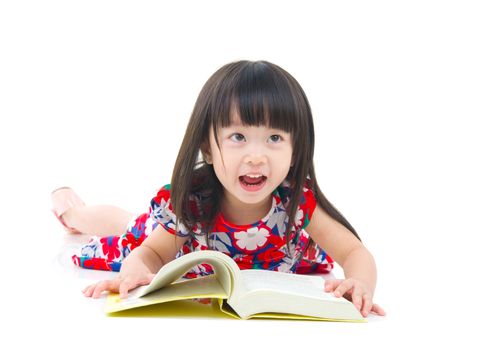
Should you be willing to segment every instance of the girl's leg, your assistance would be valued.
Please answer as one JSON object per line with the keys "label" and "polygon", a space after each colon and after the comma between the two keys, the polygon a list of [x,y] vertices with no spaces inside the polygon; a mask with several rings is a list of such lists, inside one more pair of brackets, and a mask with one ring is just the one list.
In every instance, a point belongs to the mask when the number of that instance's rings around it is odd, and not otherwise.
{"label": "girl's leg", "polygon": [[114,235],[121,235],[126,233],[126,229],[129,222],[135,215],[115,206],[108,205],[86,206],[83,200],[69,187],[60,187],[52,192],[51,196],[53,212],[69,233],[82,233],[104,237]]}
{"label": "girl's leg", "polygon": [[135,217],[135,214],[128,212],[125,210],[115,206],[109,205],[103,205],[89,206],[82,205],[78,206],[75,206],[67,210],[61,217],[68,227],[73,228],[83,233],[100,236],[121,235],[125,233],[129,221]]}

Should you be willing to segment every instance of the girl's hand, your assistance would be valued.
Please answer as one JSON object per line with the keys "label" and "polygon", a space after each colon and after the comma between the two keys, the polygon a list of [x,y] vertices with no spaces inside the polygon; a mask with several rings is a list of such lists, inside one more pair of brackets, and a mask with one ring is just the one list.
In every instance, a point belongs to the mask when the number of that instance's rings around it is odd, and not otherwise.
{"label": "girl's hand", "polygon": [[131,275],[120,275],[116,278],[112,280],[104,280],[88,286],[82,290],[82,291],[86,297],[99,298],[101,294],[105,291],[119,293],[121,298],[126,298],[129,291],[139,286],[146,285],[151,282],[155,275],[156,274],[147,273],[138,276],[133,274]]}
{"label": "girl's hand", "polygon": [[373,294],[369,288],[363,283],[356,279],[350,278],[345,280],[339,279],[327,280],[325,283],[324,288],[326,292],[333,292],[335,297],[341,297],[343,296],[354,304],[361,313],[364,318],[371,312],[375,313],[381,316],[385,316],[386,314],[384,310],[378,305],[373,303],[372,298]]}

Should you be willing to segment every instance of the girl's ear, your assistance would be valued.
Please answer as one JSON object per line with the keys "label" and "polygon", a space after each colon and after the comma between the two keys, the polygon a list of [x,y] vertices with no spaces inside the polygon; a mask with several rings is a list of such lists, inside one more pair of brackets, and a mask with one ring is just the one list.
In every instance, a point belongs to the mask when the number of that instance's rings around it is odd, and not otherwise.
{"label": "girl's ear", "polygon": [[208,154],[204,154],[204,159],[207,164],[212,164],[212,159],[210,155]]}
{"label": "girl's ear", "polygon": [[210,148],[205,145],[204,144],[201,148],[201,152],[204,160],[207,164],[212,164],[212,158],[209,149]]}

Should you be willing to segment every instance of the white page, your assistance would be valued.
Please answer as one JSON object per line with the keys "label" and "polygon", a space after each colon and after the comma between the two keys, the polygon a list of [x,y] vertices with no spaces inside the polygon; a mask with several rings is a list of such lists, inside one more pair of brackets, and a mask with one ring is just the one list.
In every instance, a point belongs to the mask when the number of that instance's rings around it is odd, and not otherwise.
{"label": "white page", "polygon": [[344,299],[335,297],[332,293],[328,293],[324,291],[324,279],[319,276],[309,276],[292,274],[263,270],[254,270],[250,269],[241,271],[245,288],[247,291],[266,290],[270,290],[280,292],[286,291],[286,293],[295,294],[326,300],[332,300],[340,302],[348,302]]}

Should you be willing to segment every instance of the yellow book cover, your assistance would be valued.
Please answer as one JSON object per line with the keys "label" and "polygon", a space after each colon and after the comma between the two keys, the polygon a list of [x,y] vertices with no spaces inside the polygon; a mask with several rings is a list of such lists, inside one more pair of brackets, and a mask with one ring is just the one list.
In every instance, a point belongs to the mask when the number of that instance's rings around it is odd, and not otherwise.
{"label": "yellow book cover", "polygon": [[[367,322],[351,302],[343,298],[338,298],[324,291],[324,279],[318,276],[301,275],[263,270],[240,270],[235,262],[225,254],[215,251],[199,251],[187,254],[163,266],[149,285],[137,288],[130,292],[127,298],[121,299],[118,294],[110,294],[107,298],[105,310],[108,315],[130,316],[156,314],[163,316],[194,316],[240,318],[269,318],[356,322]],[[204,263],[211,264],[216,274],[198,278],[185,280],[181,278],[191,267]],[[209,306],[192,301],[198,298],[212,298],[213,302]]]}

